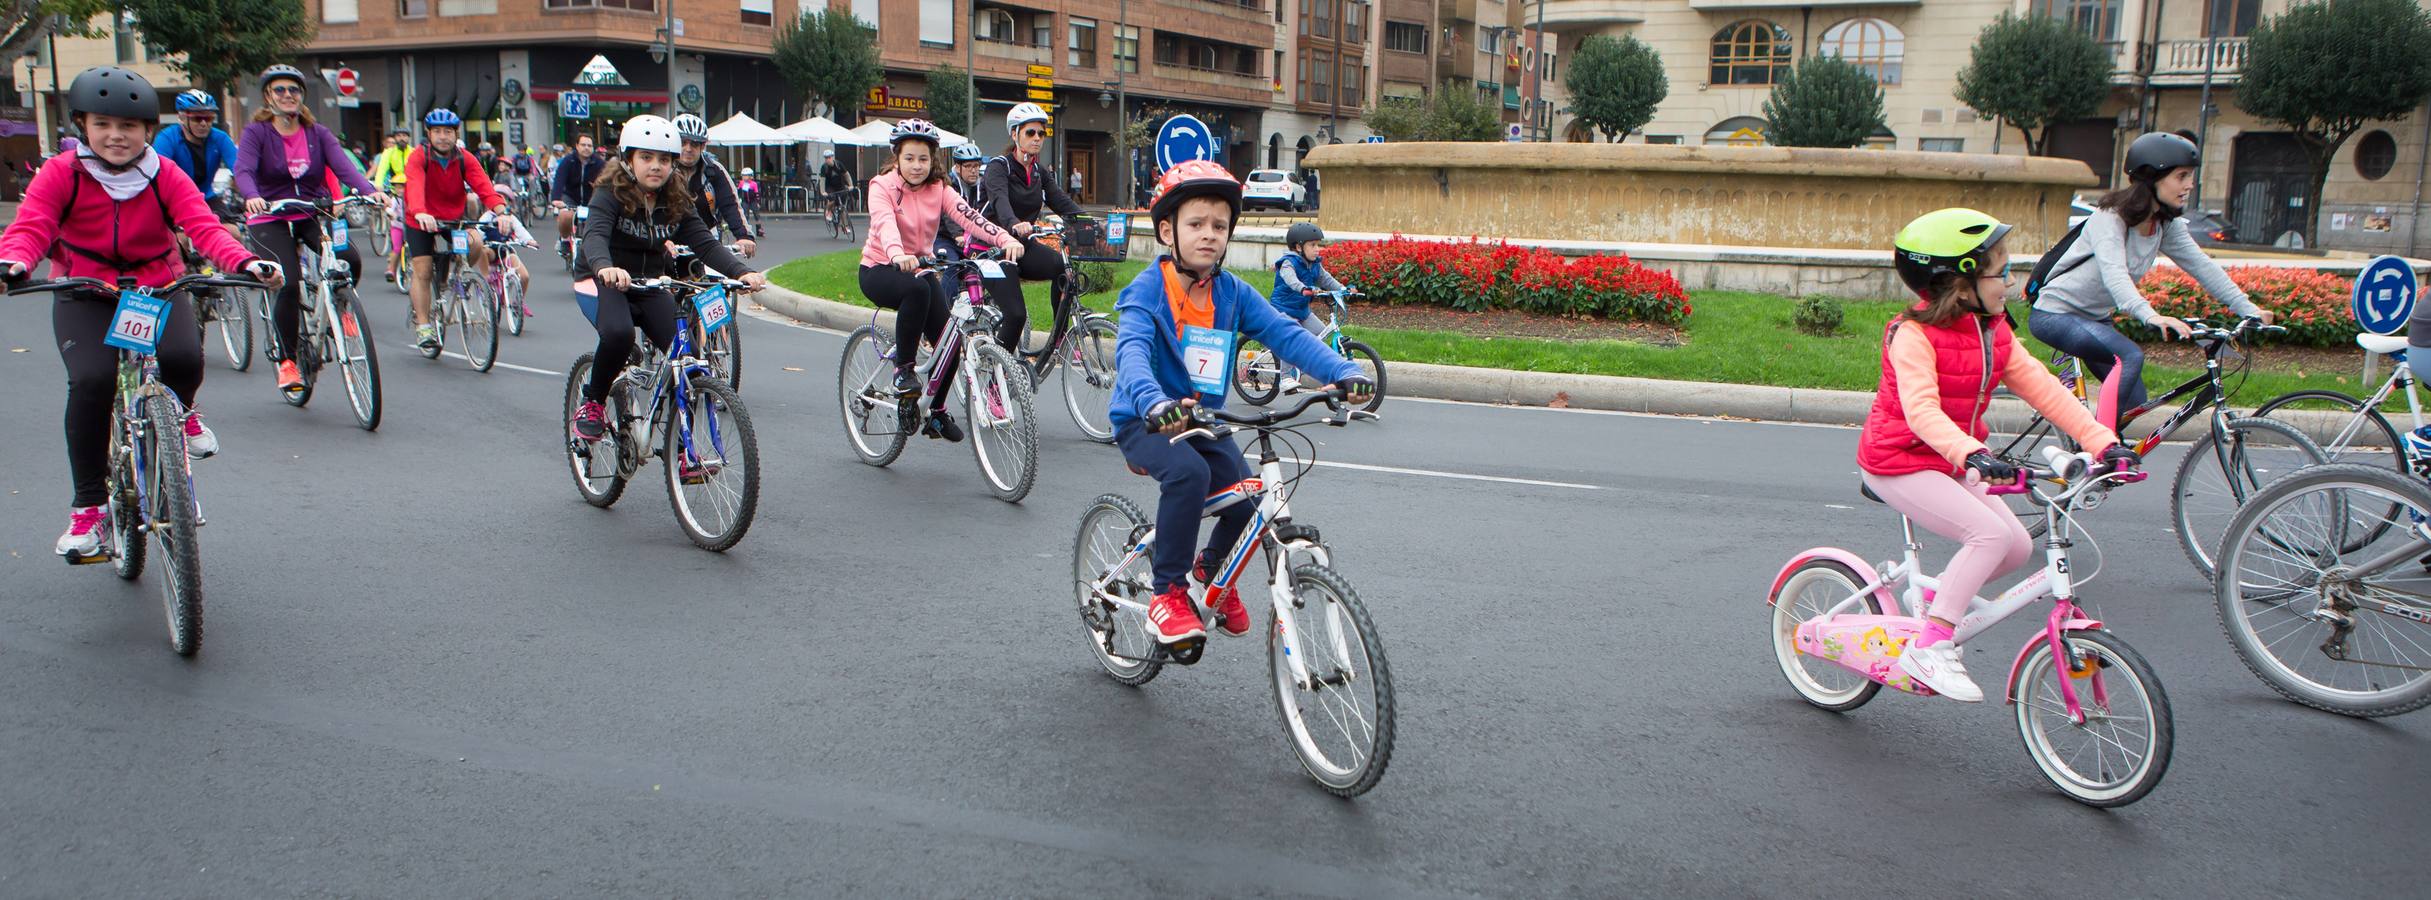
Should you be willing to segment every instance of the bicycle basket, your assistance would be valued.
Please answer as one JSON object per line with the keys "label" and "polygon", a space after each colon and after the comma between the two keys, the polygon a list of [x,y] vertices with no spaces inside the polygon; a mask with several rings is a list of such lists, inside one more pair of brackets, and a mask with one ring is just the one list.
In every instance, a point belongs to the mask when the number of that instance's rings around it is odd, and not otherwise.
{"label": "bicycle basket", "polygon": [[1127,258],[1129,213],[1114,213],[1103,219],[1077,216],[1066,223],[1067,258],[1083,262],[1121,262]]}

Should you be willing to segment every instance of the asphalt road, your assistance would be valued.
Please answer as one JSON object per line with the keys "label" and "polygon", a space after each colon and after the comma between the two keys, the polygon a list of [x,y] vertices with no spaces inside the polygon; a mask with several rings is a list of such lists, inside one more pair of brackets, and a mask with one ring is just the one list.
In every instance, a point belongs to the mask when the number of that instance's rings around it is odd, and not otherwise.
{"label": "asphalt road", "polygon": [[[0,432],[0,682],[0,896],[1448,896],[2398,896],[2422,890],[2427,717],[2353,721],[2284,704],[2239,667],[2166,527],[2162,481],[2124,492],[2092,518],[2108,562],[2084,592],[2162,673],[2176,713],[2177,754],[2166,781],[2142,804],[2106,813],[2063,800],[2032,769],[2006,707],[1888,695],[1847,716],[1806,708],[1770,659],[1763,592],[1797,550],[1830,542],[1876,558],[1896,549],[1896,519],[1855,496],[1850,429],[1389,401],[1383,424],[1320,433],[1322,467],[1294,502],[1301,519],[1321,526],[1387,642],[1402,719],[1390,773],[1371,795],[1338,802],[1306,781],[1286,748],[1255,641],[1217,641],[1205,662],[1135,690],[1110,683],[1089,659],[1066,589],[1072,529],[1089,498],[1112,490],[1152,504],[1154,489],[1044,406],[1041,477],[1022,506],[988,498],[967,447],[920,440],[889,470],[856,463],[840,434],[833,391],[840,338],[762,318],[746,321],[749,401],[765,462],[760,516],[745,543],[723,556],[696,551],[677,533],[653,467],[612,511],[580,503],[561,455],[563,370],[592,340],[554,275],[541,275],[537,319],[488,375],[410,354],[396,294],[370,289],[390,410],[379,433],[356,430],[335,392],[299,412],[278,402],[266,366],[239,375],[214,358],[203,400],[225,452],[200,466],[210,606],[201,656],[183,661],[166,648],[154,574],[133,585],[51,556],[67,491],[58,422],[61,374],[41,301],[0,303],[0,413],[20,426]],[[1991,691],[2029,625],[2022,618],[1978,641],[1969,662]]]}

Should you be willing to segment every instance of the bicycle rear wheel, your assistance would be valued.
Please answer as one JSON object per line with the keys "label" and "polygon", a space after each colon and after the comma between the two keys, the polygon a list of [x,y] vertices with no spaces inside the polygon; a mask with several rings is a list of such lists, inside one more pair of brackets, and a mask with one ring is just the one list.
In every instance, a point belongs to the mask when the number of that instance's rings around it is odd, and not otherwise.
{"label": "bicycle rear wheel", "polygon": [[465,281],[465,292],[455,303],[455,312],[460,324],[458,335],[464,354],[475,371],[485,373],[491,371],[497,361],[498,337],[495,316],[497,312],[496,299],[485,279],[473,278]]}
{"label": "bicycle rear wheel", "polygon": [[161,545],[163,601],[172,647],[180,656],[192,656],[198,649],[202,637],[203,595],[202,572],[198,539],[199,511],[195,503],[184,435],[184,416],[175,403],[163,395],[145,399],[149,439],[153,444],[147,481],[153,534]]}
{"label": "bicycle rear wheel", "polygon": [[570,472],[585,503],[605,509],[617,502],[628,483],[618,448],[623,429],[622,391],[611,390],[606,401],[608,431],[599,440],[581,441],[573,437],[572,424],[583,401],[583,392],[589,381],[595,360],[593,353],[583,353],[568,371],[561,424],[564,431]]}
{"label": "bicycle rear wheel", "polygon": [[[2431,557],[2431,543],[2416,528],[2431,515],[2431,490],[2417,479],[2376,465],[2342,464],[2311,468],[2280,479],[2253,496],[2228,530],[2221,545],[2222,577],[2215,579],[2216,612],[2230,644],[2248,669],[2287,700],[2357,718],[2396,715],[2431,706],[2431,628],[2422,618],[2431,607],[2431,570],[2420,561]],[[2353,566],[2394,551],[2412,557],[2382,572],[2358,577]],[[2377,535],[2359,546],[2354,534]]]}
{"label": "bicycle rear wheel", "polygon": [[[1846,712],[1864,705],[1876,696],[1882,685],[1840,665],[1804,654],[1797,646],[1797,630],[1803,623],[1821,616],[1856,593],[1869,581],[1842,563],[1827,559],[1811,559],[1790,574],[1773,600],[1771,615],[1771,640],[1777,664],[1795,692],[1809,704],[1832,712]],[[1878,594],[1868,592],[1853,615],[1887,615],[1896,613],[1885,608]]]}
{"label": "bicycle rear wheel", "polygon": [[2245,501],[2271,480],[2310,465],[2325,462],[2324,453],[2294,427],[2273,419],[2244,418],[2228,421],[2225,442],[2206,432],[2191,445],[2174,478],[2170,500],[2173,522],[2181,547],[2190,562],[2207,578],[2213,576],[2219,542]]}
{"label": "bicycle rear wheel", "polygon": [[[1291,581],[1299,596],[1274,603],[1276,615],[1285,617],[1267,631],[1267,645],[1278,710],[1302,768],[1330,793],[1347,798],[1366,793],[1381,779],[1391,759],[1395,734],[1395,700],[1383,648],[1365,607],[1344,578],[1324,566],[1306,562],[1291,569]],[[1293,671],[1296,660],[1306,678]]]}
{"label": "bicycle rear wheel", "polygon": [[1105,594],[1146,605],[1153,595],[1149,555],[1144,552],[1124,563],[1138,540],[1147,533],[1147,518],[1135,505],[1121,495],[1100,495],[1083,515],[1074,545],[1073,576],[1079,615],[1095,660],[1112,677],[1125,685],[1140,686],[1154,679],[1164,664],[1156,659],[1156,644],[1142,612],[1121,605],[1099,594],[1095,586],[1102,575],[1106,581]]}
{"label": "bicycle rear wheel", "polygon": [[734,389],[711,375],[694,375],[681,407],[671,410],[662,445],[669,500],[685,536],[702,549],[721,552],[738,544],[753,522],[759,488],[755,434],[750,417]]}
{"label": "bicycle rear wheel", "polygon": [[742,349],[739,330],[741,319],[737,317],[731,319],[726,326],[713,333],[704,333],[704,324],[695,316],[689,322],[693,345],[701,356],[727,385],[739,392],[742,373]]}
{"label": "bicycle rear wheel", "polygon": [[847,439],[858,458],[866,464],[881,467],[891,464],[903,451],[913,419],[904,407],[918,400],[898,397],[894,391],[892,362],[880,355],[893,339],[873,326],[862,326],[849,336],[841,359],[838,390],[842,422]]}
{"label": "bicycle rear wheel", "polygon": [[[2170,764],[2174,738],[2170,706],[2157,675],[2141,656],[2116,636],[2098,629],[2062,633],[2061,641],[2068,659],[2056,664],[2049,640],[2039,637],[2017,674],[2011,698],[2019,731],[2031,758],[2045,777],[2070,798],[2095,807],[2117,807],[2136,802],[2158,785]],[[2061,678],[2069,679],[2086,722],[2079,724],[2068,713],[2060,688]]]}
{"label": "bicycle rear wheel", "polygon": [[1061,379],[1067,410],[1075,423],[1090,440],[1102,443],[1112,443],[1115,437],[1110,412],[1115,377],[1117,332],[1112,323],[1101,317],[1091,316],[1085,319],[1066,340]]}
{"label": "bicycle rear wheel", "polygon": [[383,407],[375,340],[359,299],[350,288],[335,292],[332,297],[336,320],[332,337],[338,350],[336,362],[353,412],[360,427],[367,431],[376,431],[382,419]]}
{"label": "bicycle rear wheel", "polygon": [[1236,355],[1239,360],[1234,381],[1235,392],[1246,402],[1262,406],[1273,400],[1279,390],[1282,368],[1278,359],[1271,350],[1261,347],[1253,353]]}
{"label": "bicycle rear wheel", "polygon": [[519,336],[523,334],[526,321],[524,314],[527,288],[522,279],[512,267],[505,267],[500,276],[501,291],[500,302],[509,335]]}
{"label": "bicycle rear wheel", "polygon": [[1006,502],[1020,502],[1033,487],[1036,473],[1037,447],[1034,400],[1029,377],[1005,349],[992,343],[973,341],[965,400],[971,425],[971,443],[980,470],[993,495]]}

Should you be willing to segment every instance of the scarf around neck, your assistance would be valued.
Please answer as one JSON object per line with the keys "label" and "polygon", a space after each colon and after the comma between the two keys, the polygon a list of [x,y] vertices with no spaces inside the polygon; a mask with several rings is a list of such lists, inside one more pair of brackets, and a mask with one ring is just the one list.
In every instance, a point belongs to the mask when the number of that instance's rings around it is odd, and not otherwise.
{"label": "scarf around neck", "polygon": [[114,201],[124,202],[142,192],[158,176],[160,165],[159,156],[148,146],[144,147],[138,157],[125,166],[113,166],[94,153],[89,144],[80,142],[77,151],[77,161],[105,190]]}

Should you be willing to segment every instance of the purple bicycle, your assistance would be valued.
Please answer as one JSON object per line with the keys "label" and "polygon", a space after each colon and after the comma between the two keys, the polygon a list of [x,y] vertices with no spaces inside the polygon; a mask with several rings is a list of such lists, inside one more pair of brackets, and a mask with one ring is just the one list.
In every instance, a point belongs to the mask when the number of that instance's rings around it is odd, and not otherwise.
{"label": "purple bicycle", "polygon": [[[961,292],[951,309],[952,320],[939,345],[916,364],[928,397],[944,397],[946,391],[958,389],[973,427],[971,441],[980,471],[994,496],[1007,502],[1021,502],[1034,484],[1037,449],[1032,385],[1021,365],[994,337],[1002,315],[989,304],[982,286],[986,279],[1011,277],[1002,264],[1001,251],[990,250],[959,260],[923,259],[924,276],[960,280]],[[873,314],[873,323],[857,328],[848,338],[839,373],[840,408],[847,440],[863,463],[883,467],[898,459],[910,434],[919,427],[920,401],[899,395],[892,385],[894,335],[879,327]]]}

